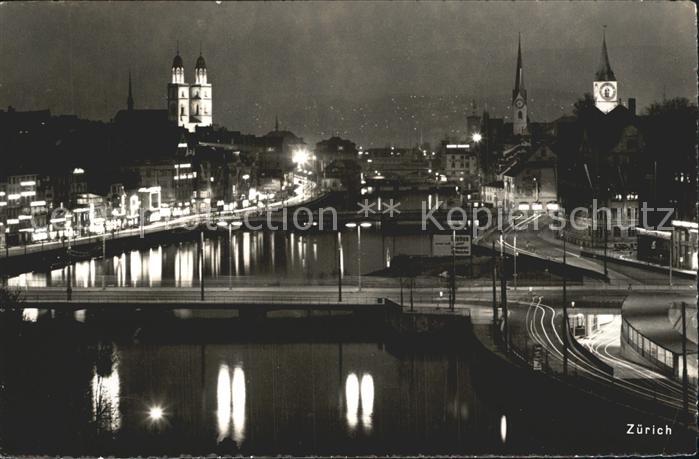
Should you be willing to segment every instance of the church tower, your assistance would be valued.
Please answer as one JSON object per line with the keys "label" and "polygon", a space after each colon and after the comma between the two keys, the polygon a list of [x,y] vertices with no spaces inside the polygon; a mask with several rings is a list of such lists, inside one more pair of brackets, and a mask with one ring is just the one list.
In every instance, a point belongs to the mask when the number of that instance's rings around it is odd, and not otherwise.
{"label": "church tower", "polygon": [[601,111],[606,114],[611,111],[619,105],[618,88],[618,84],[615,76],[610,66],[606,42],[606,25],[603,34],[602,51],[600,65],[595,75],[595,80],[593,84],[593,95],[596,107]]}
{"label": "church tower", "polygon": [[518,42],[518,50],[517,63],[514,88],[512,95],[513,121],[513,135],[526,135],[528,131],[527,128],[528,119],[527,108],[527,95],[524,85],[521,46],[521,33]]}
{"label": "church tower", "polygon": [[208,83],[206,63],[200,51],[200,55],[196,61],[195,70],[195,83],[190,86],[190,114],[192,126],[189,130],[193,130],[195,126],[208,126],[212,125],[212,86]]}
{"label": "church tower", "polygon": [[177,123],[178,126],[187,127],[190,121],[190,105],[189,100],[190,94],[189,85],[185,83],[183,61],[179,54],[179,46],[173,62],[171,72],[171,81],[168,85],[168,119],[173,122]]}

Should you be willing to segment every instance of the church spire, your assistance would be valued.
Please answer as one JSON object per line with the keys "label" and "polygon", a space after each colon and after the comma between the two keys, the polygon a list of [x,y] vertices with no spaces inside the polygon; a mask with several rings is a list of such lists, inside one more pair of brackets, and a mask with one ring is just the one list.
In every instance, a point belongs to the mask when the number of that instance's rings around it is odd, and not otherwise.
{"label": "church spire", "polygon": [[603,39],[601,56],[600,65],[596,73],[595,77],[596,81],[616,81],[616,78],[610,66],[606,42],[606,24],[603,28]]}
{"label": "church spire", "polygon": [[131,75],[131,71],[129,71],[128,78],[128,92],[127,105],[128,111],[133,111],[134,106],[134,102],[132,94],[132,86]]}
{"label": "church spire", "polygon": [[524,86],[521,41],[521,32],[518,39],[518,45],[517,62],[514,89],[512,94],[513,135],[527,135],[528,131],[527,96],[526,90]]}
{"label": "church spire", "polygon": [[523,74],[522,56],[521,47],[521,32],[518,39],[518,50],[516,71],[514,88],[513,91],[513,101],[517,96],[518,94],[522,93],[523,96],[525,96],[525,92]]}

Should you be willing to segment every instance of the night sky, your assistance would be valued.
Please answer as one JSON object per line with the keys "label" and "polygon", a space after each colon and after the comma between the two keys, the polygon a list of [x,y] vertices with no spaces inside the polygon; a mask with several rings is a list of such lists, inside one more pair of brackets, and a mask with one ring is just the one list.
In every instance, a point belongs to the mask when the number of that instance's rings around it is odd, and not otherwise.
{"label": "night sky", "polygon": [[532,121],[552,120],[571,111],[571,104],[585,92],[591,92],[593,75],[599,61],[603,23],[607,25],[607,37],[612,68],[620,82],[621,98],[636,97],[640,110],[666,93],[667,97],[681,96],[696,99],[696,15],[693,3],[645,2],[531,2],[276,3],[4,3],[0,5],[0,107],[14,106],[18,110],[50,109],[55,114],[74,113],[84,118],[108,120],[126,105],[128,70],[132,70],[136,108],[165,108],[166,87],[178,39],[190,83],[201,43],[213,89],[214,123],[236,130],[263,135],[272,128],[277,113],[282,126],[313,142],[336,133],[366,145],[413,144],[421,137],[432,142],[446,135],[460,135],[473,98],[480,112],[486,103],[492,116],[507,116],[513,83],[518,31],[522,33],[526,88],[529,92],[529,110]]}

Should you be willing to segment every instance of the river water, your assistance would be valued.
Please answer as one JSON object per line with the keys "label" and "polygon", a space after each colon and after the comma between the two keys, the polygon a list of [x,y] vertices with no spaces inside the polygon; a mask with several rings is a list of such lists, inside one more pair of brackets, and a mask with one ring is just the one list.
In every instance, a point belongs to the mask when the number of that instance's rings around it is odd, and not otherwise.
{"label": "river water", "polygon": [[[227,232],[207,237],[204,243],[203,260],[205,280],[226,285],[232,276],[236,285],[245,285],[251,281],[309,283],[329,281],[337,277],[337,235],[333,233],[301,233],[266,231],[235,231],[229,244]],[[199,283],[198,242],[188,241],[123,252],[109,257],[104,263],[99,253],[92,258],[74,263],[71,270],[72,284],[76,287],[101,286],[102,276],[106,273],[107,285],[143,287],[173,286],[190,287]],[[378,229],[361,229],[361,262],[359,256],[357,230],[342,231],[342,270],[344,276],[356,276],[360,262],[362,275],[387,268],[393,255],[431,255],[431,235],[425,234],[383,235]],[[20,287],[62,286],[66,283],[68,268],[63,267],[43,272],[26,273],[9,279],[9,285]]]}
{"label": "river water", "polygon": [[508,367],[473,341],[467,328],[453,329],[436,338],[405,339],[388,331],[379,320],[352,316],[324,316],[268,319],[254,324],[241,319],[179,319],[135,313],[76,319],[66,315],[52,318],[45,313],[19,325],[3,316],[0,352],[0,454],[23,454],[115,456],[196,454],[293,455],[441,454],[454,455],[493,454],[571,454],[688,451],[696,437],[682,433],[676,424],[672,439],[626,437],[627,422],[664,422],[615,405]]}
{"label": "river water", "polygon": [[[197,339],[155,338],[125,317],[127,336],[135,331],[139,338],[92,339],[89,324],[40,317],[38,321],[26,324],[13,353],[3,350],[0,377],[0,452],[58,454],[154,454],[187,452],[201,454],[214,452],[264,454],[353,454],[401,452],[472,452],[501,450],[520,427],[513,421],[501,430],[501,420],[507,414],[483,401],[473,383],[477,371],[462,344],[454,347],[426,344],[419,347],[386,341],[379,333],[357,333],[364,338],[338,341],[313,338],[280,340],[277,333],[260,339],[237,340],[221,329],[236,330],[235,321],[185,329]],[[358,326],[356,322],[338,324],[344,330]]]}

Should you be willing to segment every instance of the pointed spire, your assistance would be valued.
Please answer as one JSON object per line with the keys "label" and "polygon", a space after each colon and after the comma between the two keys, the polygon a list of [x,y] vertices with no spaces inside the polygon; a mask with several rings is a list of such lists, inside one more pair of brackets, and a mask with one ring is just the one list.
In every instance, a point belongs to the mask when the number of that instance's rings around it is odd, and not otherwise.
{"label": "pointed spire", "polygon": [[513,100],[521,93],[526,99],[526,92],[524,87],[523,70],[522,60],[521,43],[521,31],[518,38],[518,50],[516,71],[514,88],[513,93]]}
{"label": "pointed spire", "polygon": [[127,105],[128,111],[133,111],[134,106],[134,102],[132,94],[132,87],[131,72],[129,69],[128,78],[128,92]]}
{"label": "pointed spire", "polygon": [[278,132],[279,130],[279,124],[278,115],[275,115],[275,132]]}
{"label": "pointed spire", "polygon": [[616,78],[610,66],[606,42],[606,24],[603,27],[603,36],[602,51],[601,56],[600,65],[595,75],[596,81],[616,81]]}
{"label": "pointed spire", "polygon": [[176,55],[179,55],[180,54],[179,45],[179,40],[177,40],[176,43]]}

